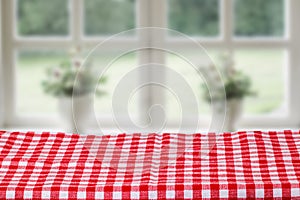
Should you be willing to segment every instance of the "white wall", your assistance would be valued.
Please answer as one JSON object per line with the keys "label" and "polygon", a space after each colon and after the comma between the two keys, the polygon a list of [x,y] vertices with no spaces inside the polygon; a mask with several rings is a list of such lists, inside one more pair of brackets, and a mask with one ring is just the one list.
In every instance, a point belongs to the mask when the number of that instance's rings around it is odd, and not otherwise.
{"label": "white wall", "polygon": [[3,125],[3,120],[4,110],[3,106],[4,104],[2,103],[3,99],[3,85],[4,83],[2,77],[3,77],[2,64],[2,52],[3,48],[2,43],[2,12],[3,14],[2,9],[2,1],[0,1],[0,127],[4,126]]}

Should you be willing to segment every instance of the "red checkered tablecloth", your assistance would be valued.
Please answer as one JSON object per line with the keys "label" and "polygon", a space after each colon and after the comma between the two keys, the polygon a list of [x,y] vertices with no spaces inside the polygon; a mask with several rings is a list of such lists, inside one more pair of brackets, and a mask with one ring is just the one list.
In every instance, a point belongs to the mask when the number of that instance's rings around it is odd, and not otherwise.
{"label": "red checkered tablecloth", "polygon": [[300,199],[300,136],[299,132],[286,131],[282,132],[244,132],[213,134],[165,134],[121,134],[113,136],[107,136],[82,135],[58,133],[10,132],[0,131],[0,199],[196,199],[205,198],[209,199],[246,198],[289,198]]}

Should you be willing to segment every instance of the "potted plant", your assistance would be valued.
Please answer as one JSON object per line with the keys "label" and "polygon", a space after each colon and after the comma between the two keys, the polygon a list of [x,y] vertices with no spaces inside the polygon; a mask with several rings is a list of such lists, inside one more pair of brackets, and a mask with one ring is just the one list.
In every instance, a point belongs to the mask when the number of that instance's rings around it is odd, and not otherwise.
{"label": "potted plant", "polygon": [[83,66],[83,60],[80,56],[80,50],[81,49],[77,48],[70,52],[70,57],[65,59],[58,65],[53,67],[49,67],[46,71],[47,78],[42,81],[42,85],[44,92],[50,95],[54,96],[58,98],[58,106],[59,112],[65,124],[68,131],[75,132],[79,132],[84,130],[85,126],[89,119],[92,113],[93,109],[93,102],[94,94],[101,96],[106,93],[98,87],[99,84],[103,84],[107,81],[107,77],[101,77],[100,79],[96,76],[91,63],[86,63],[85,62]]}
{"label": "potted plant", "polygon": [[[221,57],[221,62],[219,70],[221,74],[219,77],[217,70],[212,66],[206,67],[205,72],[207,83],[210,87],[209,89],[206,84],[202,84],[201,86],[203,90],[203,96],[206,101],[211,103],[215,105],[226,105],[226,114],[223,129],[223,131],[236,131],[236,125],[242,113],[243,101],[245,97],[256,94],[251,90],[251,80],[249,76],[245,74],[241,71],[234,68],[234,63],[228,53]],[[226,101],[225,103],[222,101]]]}

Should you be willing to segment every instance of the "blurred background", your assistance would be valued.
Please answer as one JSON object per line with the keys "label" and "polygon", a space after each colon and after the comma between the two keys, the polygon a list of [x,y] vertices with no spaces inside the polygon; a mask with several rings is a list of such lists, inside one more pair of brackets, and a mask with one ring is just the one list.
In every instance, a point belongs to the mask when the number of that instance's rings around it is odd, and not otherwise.
{"label": "blurred background", "polygon": [[[58,108],[59,97],[45,92],[42,83],[48,76],[46,72],[48,68],[59,66],[63,60],[70,59],[70,50],[79,46],[83,57],[97,45],[113,35],[131,29],[145,27],[159,27],[172,29],[187,35],[206,49],[208,55],[217,66],[222,65],[219,56],[227,52],[235,69],[248,76],[254,95],[242,97],[244,107],[236,130],[257,129],[271,129],[298,128],[300,124],[299,76],[300,72],[299,40],[300,30],[298,19],[300,18],[300,2],[295,0],[157,0],[32,0],[1,0],[1,127],[6,129],[55,130],[64,130]],[[146,108],[150,108],[154,101],[164,105],[164,116],[167,120],[169,130],[177,127],[181,119],[181,109],[187,110],[192,116],[199,115],[200,123],[199,130],[207,128],[212,114],[209,102],[204,101],[201,85],[204,81],[187,62],[173,53],[151,50],[143,52],[132,52],[121,56],[113,62],[105,73],[106,81],[102,86],[106,94],[94,99],[94,111],[102,128],[109,130],[116,127],[114,115],[124,115],[124,113],[114,113],[111,106],[114,91],[120,79],[138,65],[149,62],[161,63],[182,75],[190,86],[196,97],[200,110],[188,106],[182,107],[173,93],[167,90],[153,88],[134,93],[131,99],[119,99],[115,101],[128,101],[128,112],[131,117],[138,120]],[[115,58],[120,48],[133,46],[138,42],[153,42],[162,40],[151,33],[144,37],[130,31],[104,51],[93,52],[93,67],[102,67],[107,61]],[[166,46],[181,49],[193,58],[201,57],[193,47],[171,32],[163,37]],[[172,79],[168,74],[149,74],[140,75],[146,78],[161,77],[166,83]],[[139,75],[132,81],[139,85]],[[97,124],[90,123],[90,127],[97,129]],[[160,94],[162,98],[155,99]]]}

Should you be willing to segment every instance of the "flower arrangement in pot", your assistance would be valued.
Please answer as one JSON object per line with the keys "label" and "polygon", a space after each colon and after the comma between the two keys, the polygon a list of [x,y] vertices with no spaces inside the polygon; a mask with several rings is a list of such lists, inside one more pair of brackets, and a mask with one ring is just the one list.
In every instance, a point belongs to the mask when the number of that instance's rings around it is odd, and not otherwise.
{"label": "flower arrangement in pot", "polygon": [[106,83],[108,77],[97,77],[91,63],[85,62],[83,65],[83,60],[80,55],[80,48],[78,47],[70,50],[70,56],[56,66],[50,67],[46,70],[46,79],[42,81],[42,85],[44,92],[58,98],[58,104],[59,112],[65,124],[67,131],[76,132],[84,131],[86,124],[91,116],[93,109],[93,102],[94,94],[101,96],[105,95],[105,91],[97,87]]}
{"label": "flower arrangement in pot", "polygon": [[[242,113],[242,107],[243,101],[245,97],[255,95],[255,92],[252,91],[251,86],[252,85],[250,77],[239,70],[235,69],[233,60],[229,54],[224,54],[221,58],[221,62],[219,70],[221,74],[219,75],[215,68],[212,66],[205,67],[201,69],[204,73],[206,78],[207,84],[202,84],[203,96],[206,101],[213,104],[226,105],[226,114],[223,129],[223,131],[236,131],[236,125]],[[211,86],[208,89],[207,85]],[[226,101],[225,103],[222,101]]]}

